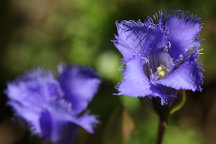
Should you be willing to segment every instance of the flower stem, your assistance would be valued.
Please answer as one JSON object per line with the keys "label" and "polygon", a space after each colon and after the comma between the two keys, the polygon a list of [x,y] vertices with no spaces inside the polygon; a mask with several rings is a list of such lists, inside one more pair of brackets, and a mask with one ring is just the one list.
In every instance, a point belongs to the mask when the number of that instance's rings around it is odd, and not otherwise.
{"label": "flower stem", "polygon": [[167,123],[164,121],[159,120],[158,131],[157,139],[156,144],[162,144],[163,136],[164,136],[165,128],[167,127]]}

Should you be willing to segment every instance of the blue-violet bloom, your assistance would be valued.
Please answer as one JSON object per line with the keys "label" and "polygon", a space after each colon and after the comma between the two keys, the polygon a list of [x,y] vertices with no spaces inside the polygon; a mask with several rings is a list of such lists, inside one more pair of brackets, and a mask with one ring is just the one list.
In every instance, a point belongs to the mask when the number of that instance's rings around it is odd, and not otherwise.
{"label": "blue-violet bloom", "polygon": [[131,20],[129,21],[121,21],[120,23],[116,22],[118,35],[115,36],[114,44],[123,56],[122,62],[124,67],[123,78],[122,82],[117,85],[118,95],[125,95],[135,97],[145,97],[150,100],[154,97],[159,99],[162,105],[170,103],[176,95],[177,90],[181,89],[194,91],[201,90],[201,85],[203,81],[203,75],[201,71],[203,71],[202,65],[199,61],[199,55],[201,50],[200,46],[202,41],[198,41],[202,25],[201,20],[189,12],[177,11],[164,12],[160,11],[153,16],[153,18],[147,17],[144,22]]}
{"label": "blue-violet bloom", "polygon": [[18,116],[25,120],[31,127],[32,131],[42,137],[42,138],[49,139],[53,142],[59,144],[74,144],[78,131],[78,127],[83,127],[88,133],[93,133],[93,129],[95,125],[99,123],[99,122],[94,115],[91,115],[85,112],[89,103],[97,91],[101,81],[95,72],[89,68],[74,67],[70,67],[66,65],[59,65],[59,77],[60,78],[56,79],[51,72],[40,69],[27,73],[19,78],[14,82],[8,83],[6,93],[9,98],[8,104],[13,107],[17,116]]}

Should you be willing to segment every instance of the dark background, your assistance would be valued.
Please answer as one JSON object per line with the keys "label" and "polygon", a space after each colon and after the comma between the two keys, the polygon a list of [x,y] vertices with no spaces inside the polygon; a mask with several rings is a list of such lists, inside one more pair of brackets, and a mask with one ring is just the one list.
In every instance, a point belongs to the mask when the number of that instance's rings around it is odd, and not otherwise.
{"label": "dark background", "polygon": [[157,117],[151,109],[145,105],[143,107],[138,99],[125,96],[112,96],[117,92],[114,88],[115,84],[121,81],[119,68],[121,55],[109,40],[113,39],[116,32],[115,20],[139,20],[143,21],[147,16],[151,16],[156,12],[160,10],[188,10],[202,18],[202,20],[205,24],[201,33],[201,39],[206,39],[202,45],[204,49],[203,61],[205,70],[204,77],[203,91],[194,93],[187,91],[187,101],[183,108],[172,116],[169,121],[169,125],[165,133],[164,144],[216,144],[216,46],[216,1],[212,0],[174,0],[176,1],[167,0],[62,0],[1,0],[0,5],[0,89],[1,93],[0,100],[0,144],[9,144],[38,143],[38,138],[30,133],[25,123],[17,118],[13,117],[13,113],[10,108],[6,106],[7,97],[3,94],[6,87],[6,83],[15,79],[18,75],[23,74],[26,70],[30,70],[39,67],[49,68],[56,72],[57,66],[60,62],[66,62],[72,64],[79,64],[92,67],[104,78],[99,91],[89,106],[90,111],[99,116],[101,123],[95,130],[95,135],[90,135],[81,129],[76,143],[83,144],[154,144],[157,128]]}

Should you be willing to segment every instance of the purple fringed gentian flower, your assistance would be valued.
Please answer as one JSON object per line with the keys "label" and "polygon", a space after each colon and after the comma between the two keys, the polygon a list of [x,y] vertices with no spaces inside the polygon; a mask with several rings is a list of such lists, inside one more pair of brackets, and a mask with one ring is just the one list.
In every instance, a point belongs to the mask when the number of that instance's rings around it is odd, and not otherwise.
{"label": "purple fringed gentian flower", "polygon": [[96,73],[92,70],[88,68],[73,67],[69,67],[66,65],[61,65],[59,68],[59,72],[60,74],[58,79],[55,79],[52,73],[39,69],[35,71],[26,73],[26,74],[20,77],[14,82],[8,83],[6,93],[9,98],[9,105],[13,107],[17,115],[27,121],[31,127],[33,132],[37,134],[46,139],[49,139],[53,142],[59,144],[73,144],[76,138],[78,130],[78,126],[83,128],[90,133],[93,133],[93,127],[99,123],[95,116],[84,112],[87,108],[88,104],[96,93],[101,82]]}
{"label": "purple fringed gentian flower", "polygon": [[123,57],[124,70],[122,82],[116,87],[119,92],[118,95],[125,95],[135,97],[145,97],[149,100],[156,99],[163,105],[169,105],[176,95],[177,91],[181,89],[194,91],[201,90],[201,85],[203,81],[203,76],[201,72],[203,70],[201,62],[198,62],[199,58],[200,46],[202,41],[198,41],[200,32],[202,28],[202,24],[199,18],[188,12],[178,11],[171,11],[167,13],[161,11],[153,16],[153,19],[149,17],[143,22],[130,20],[131,21],[121,21],[120,23],[116,22],[118,35],[115,36],[115,40],[113,42],[122,55]]}

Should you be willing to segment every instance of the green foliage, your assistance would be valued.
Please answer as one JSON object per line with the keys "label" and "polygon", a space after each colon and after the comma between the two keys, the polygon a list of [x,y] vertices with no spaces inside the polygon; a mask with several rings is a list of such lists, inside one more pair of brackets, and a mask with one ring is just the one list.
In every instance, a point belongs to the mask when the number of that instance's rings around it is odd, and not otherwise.
{"label": "green foliage", "polygon": [[[204,142],[202,136],[201,131],[193,127],[190,127],[184,128],[180,126],[178,126],[173,123],[169,123],[165,132],[164,138],[163,140],[163,144],[204,144]],[[146,144],[154,144],[156,139],[157,133],[157,126],[158,122],[157,117],[153,116],[150,116],[147,120],[142,123],[137,124],[135,128],[136,130],[134,134],[130,140],[127,144],[141,144],[139,143]]]}
{"label": "green foliage", "polygon": [[124,96],[120,96],[122,104],[131,112],[133,112],[138,111],[141,107],[140,101],[138,97],[134,98],[135,97]]}
{"label": "green foliage", "polygon": [[182,128],[178,126],[173,125],[169,125],[171,126],[168,126],[164,139],[164,144],[204,144],[204,143],[200,130],[198,130],[195,128],[187,127],[189,128]]}
{"label": "green foliage", "polygon": [[97,64],[97,68],[96,66],[98,72],[103,76],[103,78],[115,81],[115,80],[119,80],[120,74],[119,68],[120,66],[120,57],[115,54],[114,52],[110,51],[109,52],[105,52],[101,54],[98,58],[96,64]]}

